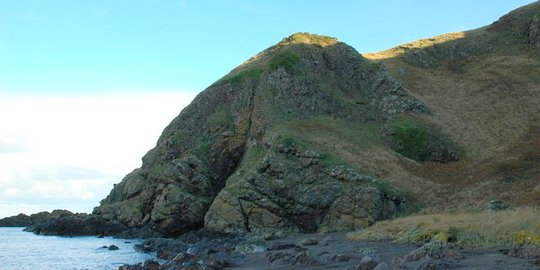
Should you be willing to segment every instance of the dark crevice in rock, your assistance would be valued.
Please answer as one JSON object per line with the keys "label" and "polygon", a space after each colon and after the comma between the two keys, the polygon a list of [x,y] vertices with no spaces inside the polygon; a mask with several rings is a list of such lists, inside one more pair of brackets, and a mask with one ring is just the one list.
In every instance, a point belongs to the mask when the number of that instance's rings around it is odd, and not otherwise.
{"label": "dark crevice in rock", "polygon": [[245,212],[242,202],[243,199],[245,198],[239,197],[237,201],[239,206],[240,213],[242,217],[243,221],[243,226],[246,232],[251,232],[250,226],[249,223],[249,217]]}

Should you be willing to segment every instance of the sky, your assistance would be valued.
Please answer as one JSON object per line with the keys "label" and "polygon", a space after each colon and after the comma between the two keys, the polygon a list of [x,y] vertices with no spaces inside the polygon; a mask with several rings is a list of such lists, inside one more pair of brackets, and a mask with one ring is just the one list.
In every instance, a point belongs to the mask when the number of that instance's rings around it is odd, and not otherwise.
{"label": "sky", "polygon": [[0,217],[60,208],[80,212],[90,212],[127,173],[141,165],[141,157],[154,146],[162,130],[200,91],[252,56],[295,32],[308,32],[336,37],[352,46],[362,53],[379,51],[407,42],[445,33],[477,28],[491,23],[511,10],[534,1],[528,0],[448,0],[434,1],[410,0],[352,1],[217,0],[209,1],[197,0],[0,0]]}

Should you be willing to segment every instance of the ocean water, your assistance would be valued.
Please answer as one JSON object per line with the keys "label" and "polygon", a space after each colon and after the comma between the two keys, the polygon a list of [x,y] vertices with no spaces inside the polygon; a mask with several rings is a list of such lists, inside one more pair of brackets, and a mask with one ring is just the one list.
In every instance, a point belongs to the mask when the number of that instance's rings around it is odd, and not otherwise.
{"label": "ocean water", "polygon": [[[38,270],[86,270],[93,269],[104,270],[115,269],[124,264],[133,264],[144,261],[148,259],[155,259],[155,254],[147,254],[134,251],[133,246],[142,240],[124,239],[116,239],[109,237],[102,238],[92,237],[73,237],[39,236],[32,233],[21,231],[25,228],[10,228],[0,227],[0,270],[23,270],[27,269]],[[114,245],[119,246],[119,250],[111,251],[100,247]]]}

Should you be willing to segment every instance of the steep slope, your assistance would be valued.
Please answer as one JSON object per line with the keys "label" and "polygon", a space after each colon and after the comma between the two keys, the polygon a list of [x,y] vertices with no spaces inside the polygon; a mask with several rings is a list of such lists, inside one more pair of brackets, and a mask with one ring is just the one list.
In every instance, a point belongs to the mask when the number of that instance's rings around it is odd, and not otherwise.
{"label": "steep slope", "polygon": [[[540,26],[540,2],[536,2],[505,15],[492,25],[471,31],[447,34],[402,45],[383,52],[363,55],[368,59],[384,64],[392,75],[430,108],[432,114],[422,116],[425,120],[438,126],[454,141],[459,142],[465,154],[460,161],[450,164],[425,163],[412,165],[406,170],[410,177],[426,182],[427,189],[432,196],[426,196],[425,205],[436,209],[445,208],[478,207],[494,198],[504,199],[514,205],[540,205],[540,188],[538,180],[540,173],[540,148],[538,142],[540,131],[540,50],[538,30]],[[404,188],[409,180],[398,170],[384,175],[393,180]]]}
{"label": "steep slope", "polygon": [[249,60],[200,94],[164,131],[155,148],[145,155],[142,167],[134,171],[112,190],[110,194],[94,212],[109,219],[116,219],[130,226],[149,226],[167,235],[176,235],[191,229],[203,227],[205,213],[207,226],[218,231],[250,231],[258,228],[299,231],[315,231],[323,228],[328,229],[355,228],[365,226],[378,219],[392,217],[402,206],[402,198],[390,188],[383,188],[383,182],[349,168],[332,149],[347,146],[364,149],[384,145],[379,130],[380,125],[390,117],[405,111],[423,112],[427,109],[404,90],[398,82],[387,76],[381,65],[367,62],[351,47],[332,38],[307,34],[295,34]]}
{"label": "steep slope", "polygon": [[302,33],[294,34],[250,59],[202,92],[163,132],[155,147],[144,156],[142,166],[125,177],[93,212],[109,220],[117,220],[131,227],[147,227],[168,236],[203,227],[222,232],[273,231],[307,232],[363,228],[377,220],[390,218],[407,208],[446,209],[477,208],[493,198],[503,199],[514,206],[540,204],[540,68],[540,1],[507,14],[490,26],[466,32],[449,34],[405,44],[379,53],[361,55],[349,46],[333,38]]}

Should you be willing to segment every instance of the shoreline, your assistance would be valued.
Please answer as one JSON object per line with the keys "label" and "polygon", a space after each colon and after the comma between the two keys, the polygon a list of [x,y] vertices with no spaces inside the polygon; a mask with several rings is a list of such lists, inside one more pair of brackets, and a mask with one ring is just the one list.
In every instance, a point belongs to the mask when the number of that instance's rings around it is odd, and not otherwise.
{"label": "shoreline", "polygon": [[[237,235],[223,235],[201,230],[187,233],[177,238],[145,238],[142,243],[133,246],[135,251],[145,253],[156,253],[156,260],[149,260],[135,264],[119,266],[118,270],[204,269],[208,270],[233,269],[241,270],[254,269],[268,270],[281,269],[440,269],[517,269],[521,270],[540,269],[540,246],[533,245],[509,246],[481,248],[465,247],[434,239],[421,245],[401,244],[386,240],[353,240],[348,232],[316,233],[303,233],[293,234],[283,237],[269,237],[265,239],[260,235],[255,234]],[[59,235],[65,237],[103,237],[98,235],[83,235],[77,236]],[[111,236],[118,239],[126,239],[121,234]],[[10,226],[7,228],[19,228],[23,231],[25,227]],[[369,264],[371,268],[362,268],[362,264]],[[33,232],[25,230],[28,234]]]}
{"label": "shoreline", "polygon": [[[419,246],[407,244],[399,244],[388,241],[366,241],[352,240],[347,237],[347,232],[336,232],[332,233],[301,233],[282,238],[265,240],[255,236],[240,236],[227,238],[213,239],[202,237],[197,239],[196,233],[187,236],[183,239],[197,240],[190,244],[178,239],[147,239],[141,246],[156,252],[163,261],[159,262],[149,261],[134,265],[120,267],[119,270],[201,269],[234,269],[238,270],[257,269],[265,270],[290,269],[418,269],[508,269],[532,270],[540,268],[540,248],[525,250],[521,247],[479,248],[460,247],[454,244],[432,241]],[[537,253],[527,254],[532,250]],[[527,258],[526,254],[533,256]]]}

